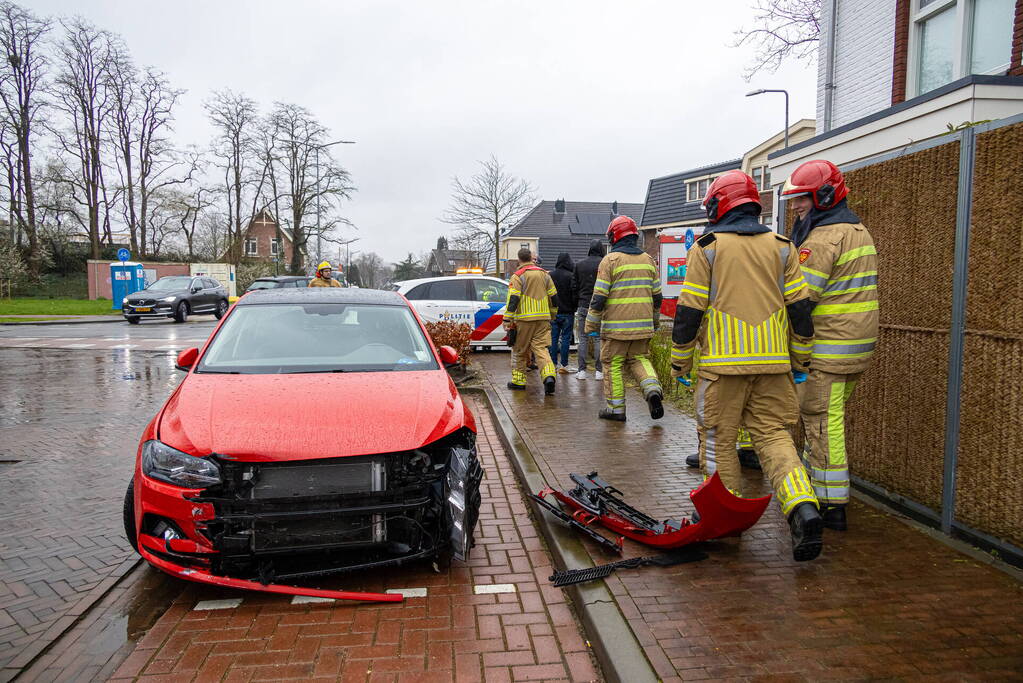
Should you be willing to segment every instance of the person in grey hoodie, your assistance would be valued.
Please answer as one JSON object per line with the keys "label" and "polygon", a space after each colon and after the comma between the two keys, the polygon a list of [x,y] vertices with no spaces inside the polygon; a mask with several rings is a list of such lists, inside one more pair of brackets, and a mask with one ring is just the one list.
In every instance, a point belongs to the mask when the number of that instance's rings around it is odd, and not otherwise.
{"label": "person in grey hoodie", "polygon": [[603,379],[600,357],[600,337],[589,337],[584,333],[585,322],[593,292],[598,267],[605,254],[605,245],[600,239],[591,240],[587,257],[575,264],[571,282],[573,297],[577,302],[577,309],[575,314],[576,336],[578,348],[578,370],[575,378],[582,380],[587,378],[586,370],[587,366],[588,346],[593,345],[595,369],[595,379],[599,381]]}

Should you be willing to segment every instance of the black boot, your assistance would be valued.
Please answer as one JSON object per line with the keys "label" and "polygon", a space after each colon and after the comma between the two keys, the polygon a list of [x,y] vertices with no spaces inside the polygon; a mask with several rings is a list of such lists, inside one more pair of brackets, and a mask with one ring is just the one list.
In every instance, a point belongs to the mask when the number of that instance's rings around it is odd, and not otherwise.
{"label": "black boot", "polygon": [[738,449],[737,453],[740,465],[747,468],[761,470],[762,468],[755,450],[751,449]]}
{"label": "black boot", "polygon": [[662,401],[662,395],[657,392],[652,392],[646,399],[648,404],[650,415],[652,419],[659,419],[664,416],[664,411]]}
{"label": "black boot", "polygon": [[513,382],[507,382],[507,388],[513,390],[521,391],[526,389],[526,385],[522,384],[517,384]]}
{"label": "black boot", "polygon": [[555,392],[555,387],[556,381],[554,377],[548,377],[543,380],[545,395],[553,395]]}
{"label": "black boot", "polygon": [[699,453],[695,453],[690,455],[685,458],[686,465],[691,468],[699,468],[700,466]]}
{"label": "black boot", "polygon": [[604,408],[599,413],[599,418],[614,421],[618,421],[622,422],[626,421],[626,415],[623,413],[616,413],[608,408]]}
{"label": "black boot", "polygon": [[824,527],[834,530],[843,531],[847,530],[846,505],[831,505],[823,507],[822,515]]}
{"label": "black boot", "polygon": [[815,559],[819,554],[822,548],[823,520],[816,507],[813,503],[806,502],[798,505],[790,513],[788,518],[793,544],[793,558],[797,561],[807,561]]}

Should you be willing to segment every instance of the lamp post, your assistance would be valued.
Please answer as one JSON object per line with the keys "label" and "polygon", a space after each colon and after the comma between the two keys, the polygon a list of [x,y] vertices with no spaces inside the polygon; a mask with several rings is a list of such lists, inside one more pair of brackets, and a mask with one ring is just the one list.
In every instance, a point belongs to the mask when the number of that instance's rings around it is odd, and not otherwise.
{"label": "lamp post", "polygon": [[[789,143],[789,95],[786,89],[757,89],[747,93],[746,97],[755,96],[766,93],[783,93],[785,97],[784,132],[784,148],[788,149]],[[782,201],[779,185],[779,190],[776,194],[775,201],[776,210],[774,215],[776,227],[781,228],[783,226],[786,202]],[[782,232],[779,228],[778,233]]]}
{"label": "lamp post", "polygon": [[318,264],[321,260],[321,193],[319,192],[320,172],[319,154],[320,150],[329,147],[340,144],[355,144],[355,141],[342,140],[338,140],[325,143],[315,143],[291,139],[284,139],[285,143],[305,146],[314,149],[314,162],[315,166],[317,195],[316,198],[316,227],[317,231],[316,260]]}

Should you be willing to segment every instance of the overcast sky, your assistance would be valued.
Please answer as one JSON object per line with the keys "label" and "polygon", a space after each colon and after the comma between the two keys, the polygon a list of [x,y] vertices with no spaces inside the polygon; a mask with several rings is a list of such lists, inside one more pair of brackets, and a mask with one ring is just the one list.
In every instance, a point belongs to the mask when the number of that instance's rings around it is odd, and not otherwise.
{"label": "overcast sky", "polygon": [[137,0],[31,0],[24,3],[41,15],[80,15],[123,36],[138,64],[162,68],[175,86],[188,89],[175,116],[178,143],[205,145],[213,134],[201,106],[212,90],[227,87],[247,94],[266,106],[276,100],[300,103],[314,112],[336,137],[358,142],[336,148],[338,158],[351,172],[358,190],[342,212],[358,227],[356,249],[376,251],[389,261],[433,247],[437,237],[454,229],[438,220],[449,202],[451,177],[472,175],[479,160],[494,154],[511,172],[532,182],[544,199],[643,202],[649,178],[737,157],[782,128],[784,109],[780,94],[744,98],[747,91],[762,87],[786,88],[792,96],[790,120],[814,116],[816,68],[795,63],[747,83],[740,77],[751,52],[729,47],[735,30],[750,13],[748,0],[717,0],[708,3],[591,0],[575,2],[406,1],[212,0],[141,1]]}

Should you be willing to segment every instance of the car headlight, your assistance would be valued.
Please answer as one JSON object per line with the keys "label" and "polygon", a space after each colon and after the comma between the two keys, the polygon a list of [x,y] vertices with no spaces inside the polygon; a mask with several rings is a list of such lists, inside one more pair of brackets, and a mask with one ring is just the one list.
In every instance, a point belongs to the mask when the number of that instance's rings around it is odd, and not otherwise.
{"label": "car headlight", "polygon": [[174,296],[169,296],[161,299],[160,300],[160,301],[165,302],[172,302],[177,298]]}
{"label": "car headlight", "polygon": [[129,302],[127,297],[124,297],[122,301],[122,305],[127,304]]}
{"label": "car headlight", "polygon": [[154,439],[143,443],[142,454],[142,471],[148,477],[179,486],[190,488],[201,488],[215,484],[221,483],[221,474],[218,466],[215,462],[181,452]]}

